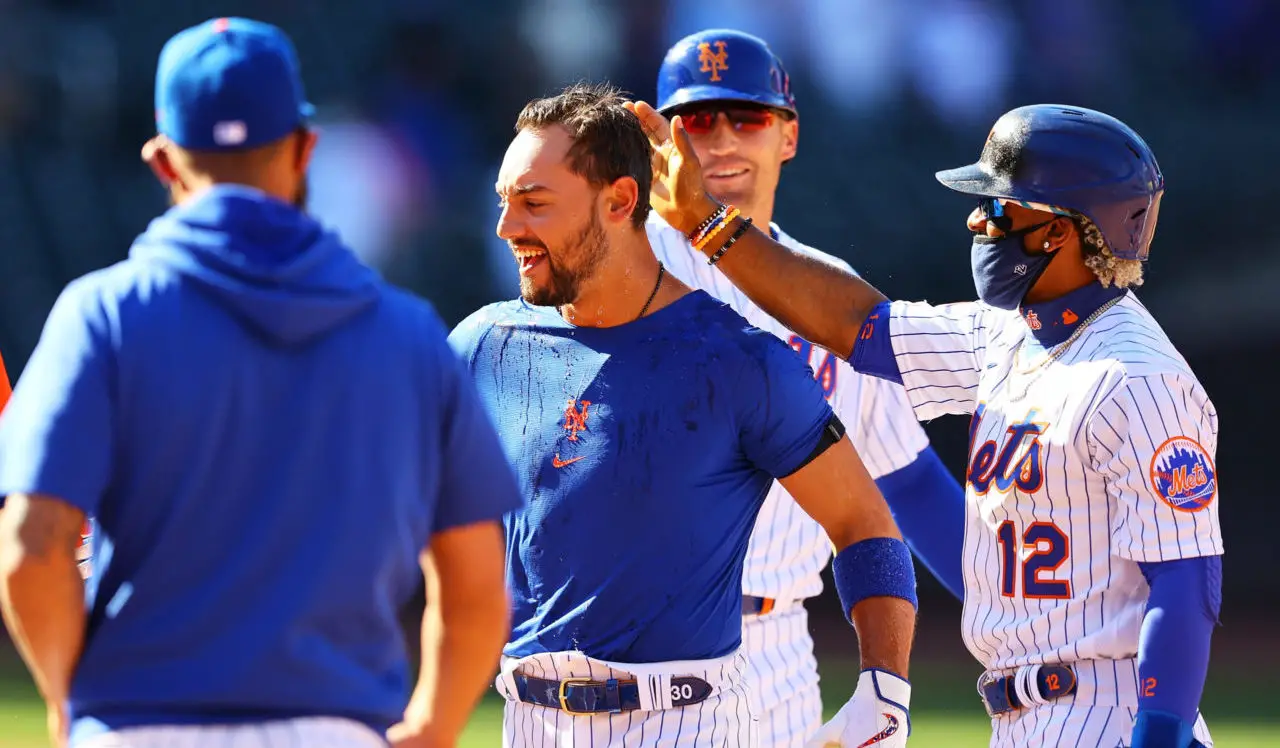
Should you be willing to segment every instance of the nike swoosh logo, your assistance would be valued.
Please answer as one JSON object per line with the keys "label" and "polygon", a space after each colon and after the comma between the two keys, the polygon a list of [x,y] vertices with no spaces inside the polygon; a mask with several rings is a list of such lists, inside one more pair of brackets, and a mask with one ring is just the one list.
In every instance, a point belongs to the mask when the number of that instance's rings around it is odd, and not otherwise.
{"label": "nike swoosh logo", "polygon": [[889,720],[889,724],[882,731],[861,744],[858,748],[865,748],[888,738],[897,732],[899,728],[899,721],[896,717],[889,713],[881,713]]}
{"label": "nike swoosh logo", "polygon": [[568,460],[562,460],[557,453],[553,458],[552,464],[556,468],[562,468],[585,458],[585,456],[580,456],[572,458]]}

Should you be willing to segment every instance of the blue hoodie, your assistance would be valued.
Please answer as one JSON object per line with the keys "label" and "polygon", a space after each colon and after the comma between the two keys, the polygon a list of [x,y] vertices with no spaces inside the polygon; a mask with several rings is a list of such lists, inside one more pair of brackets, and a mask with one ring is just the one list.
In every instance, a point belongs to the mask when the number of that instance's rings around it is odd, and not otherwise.
{"label": "blue hoodie", "polygon": [[428,304],[383,282],[319,224],[293,207],[246,188],[221,186],[167,212],[138,237],[127,260],[74,281],[59,298],[0,423],[0,496],[16,492],[54,495],[94,517],[93,572],[87,584],[88,632],[69,702],[75,741],[109,728],[154,724],[244,722],[312,715],[348,716],[380,731],[399,719],[411,688],[398,613],[419,584],[418,557],[434,531],[496,518],[521,504],[516,483],[467,373],[447,345],[445,328]]}

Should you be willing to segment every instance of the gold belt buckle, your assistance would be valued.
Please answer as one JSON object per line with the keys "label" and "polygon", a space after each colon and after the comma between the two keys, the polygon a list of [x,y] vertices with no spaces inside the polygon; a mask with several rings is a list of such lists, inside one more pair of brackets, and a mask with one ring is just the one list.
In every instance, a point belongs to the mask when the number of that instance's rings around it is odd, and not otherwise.
{"label": "gold belt buckle", "polygon": [[567,703],[566,690],[569,686],[586,685],[591,685],[597,682],[590,678],[568,678],[560,681],[558,692],[558,698],[560,709],[565,712],[571,714],[589,714],[594,712],[586,711],[579,712],[571,709]]}

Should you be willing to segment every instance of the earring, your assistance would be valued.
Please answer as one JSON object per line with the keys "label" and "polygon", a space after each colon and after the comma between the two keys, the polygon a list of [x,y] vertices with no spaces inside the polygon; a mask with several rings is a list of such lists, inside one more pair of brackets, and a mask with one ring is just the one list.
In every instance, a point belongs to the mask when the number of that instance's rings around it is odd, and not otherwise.
{"label": "earring", "polygon": [[1050,243],[1049,241],[1045,241],[1042,248],[1046,249],[1050,248]]}

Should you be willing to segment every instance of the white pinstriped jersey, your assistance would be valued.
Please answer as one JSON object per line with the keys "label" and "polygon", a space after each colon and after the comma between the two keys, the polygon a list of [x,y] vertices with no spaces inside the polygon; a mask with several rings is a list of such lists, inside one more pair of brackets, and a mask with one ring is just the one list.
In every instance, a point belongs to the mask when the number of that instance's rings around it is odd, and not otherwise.
{"label": "white pinstriped jersey", "polygon": [[[689,246],[684,235],[651,213],[646,230],[656,256],[674,276],[695,289],[701,289],[730,306],[754,326],[777,335],[805,357],[820,383],[834,412],[840,417],[869,472],[875,479],[911,464],[929,442],[898,385],[856,373],[845,361],[826,350],[807,342],[757,307],[722,274]],[[822,528],[799,507],[780,485],[775,481],[759,513],[746,556],[743,580],[744,594],[785,600],[812,597],[823,591],[820,573],[832,556],[831,544]],[[845,262],[800,243],[773,226],[781,243],[848,268]]]}
{"label": "white pinstriped jersey", "polygon": [[972,303],[936,306],[896,301],[890,307],[889,334],[908,397],[921,420],[948,414],[972,414],[966,494],[964,639],[974,656],[992,670],[1037,663],[1134,657],[1149,589],[1136,563],[1222,554],[1216,492],[1217,413],[1198,380],[1146,308],[1130,293],[1100,315],[1058,359],[1032,373],[1023,373],[1041,359],[1014,359],[1021,340],[1031,335],[1019,314]]}

